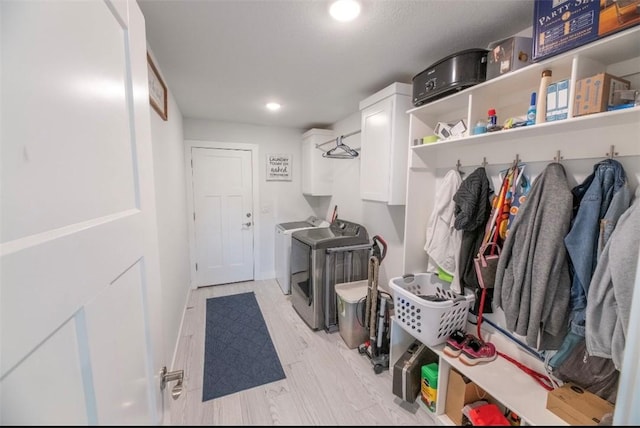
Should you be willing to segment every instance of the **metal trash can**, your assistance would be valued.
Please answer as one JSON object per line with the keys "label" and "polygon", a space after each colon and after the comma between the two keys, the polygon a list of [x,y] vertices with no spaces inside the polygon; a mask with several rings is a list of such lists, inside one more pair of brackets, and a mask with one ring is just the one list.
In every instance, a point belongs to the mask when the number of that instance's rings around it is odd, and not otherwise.
{"label": "metal trash can", "polygon": [[335,289],[337,302],[338,322],[339,330],[340,334],[349,349],[353,349],[364,343],[368,338],[368,332],[363,325],[364,308],[366,303],[366,298],[368,290],[368,279],[359,281],[336,284]]}

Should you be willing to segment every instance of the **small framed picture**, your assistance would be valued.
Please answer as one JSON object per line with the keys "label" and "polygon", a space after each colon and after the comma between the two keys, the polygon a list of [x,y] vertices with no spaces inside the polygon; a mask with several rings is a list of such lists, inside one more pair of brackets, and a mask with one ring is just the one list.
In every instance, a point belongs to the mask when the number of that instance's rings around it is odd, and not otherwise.
{"label": "small framed picture", "polygon": [[168,117],[167,112],[167,88],[160,75],[150,55],[147,52],[148,74],[149,98],[151,106],[160,116],[163,120],[167,121]]}
{"label": "small framed picture", "polygon": [[266,181],[292,181],[291,168],[291,154],[267,154],[267,172]]}

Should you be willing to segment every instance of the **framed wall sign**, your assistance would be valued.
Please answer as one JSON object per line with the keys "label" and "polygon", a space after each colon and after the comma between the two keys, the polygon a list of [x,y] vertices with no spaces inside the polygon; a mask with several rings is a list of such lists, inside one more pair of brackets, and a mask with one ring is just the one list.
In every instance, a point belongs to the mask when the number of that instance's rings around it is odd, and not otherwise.
{"label": "framed wall sign", "polygon": [[168,117],[167,112],[167,88],[149,54],[147,52],[148,72],[149,100],[151,105],[163,120],[167,121]]}
{"label": "framed wall sign", "polygon": [[266,181],[292,181],[291,168],[291,154],[267,154],[267,168]]}

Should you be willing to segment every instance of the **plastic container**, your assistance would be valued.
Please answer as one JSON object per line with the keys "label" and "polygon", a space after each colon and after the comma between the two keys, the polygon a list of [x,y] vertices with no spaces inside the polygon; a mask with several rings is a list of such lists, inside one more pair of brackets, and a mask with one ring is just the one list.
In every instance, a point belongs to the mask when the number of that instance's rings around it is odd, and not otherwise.
{"label": "plastic container", "polygon": [[473,136],[474,135],[483,134],[487,132],[487,128],[486,123],[482,121],[478,121],[472,131]]}
{"label": "plastic container", "polygon": [[547,87],[551,84],[552,74],[552,70],[543,70],[541,74],[541,79],[538,93],[537,94],[536,117],[535,123],[537,124],[546,122],[547,104]]}
{"label": "plastic container", "polygon": [[436,405],[438,378],[438,363],[435,362],[422,366],[421,371],[421,398],[427,407],[431,412],[435,412]]}
{"label": "plastic container", "polygon": [[497,124],[497,117],[496,110],[494,109],[489,109],[488,112],[488,119],[486,128],[488,132],[489,132],[496,129],[498,125]]}
{"label": "plastic container", "polygon": [[530,104],[527,112],[526,119],[526,125],[534,125],[536,122],[536,92],[532,92],[531,95],[530,100]]}
{"label": "plastic container", "polygon": [[431,273],[420,273],[393,278],[389,282],[394,301],[394,317],[396,322],[416,339],[429,346],[441,345],[456,329],[465,329],[470,305],[475,301],[474,295],[468,292],[463,296],[450,290],[450,284],[438,278],[437,274]]}
{"label": "plastic container", "polygon": [[424,145],[425,144],[431,143],[439,141],[439,137],[436,135],[429,135],[424,137],[423,137],[422,141]]}
{"label": "plastic container", "polygon": [[350,349],[354,349],[366,341],[369,337],[368,331],[363,326],[364,321],[362,318],[364,311],[366,297],[368,290],[368,280],[362,280],[353,282],[336,284],[335,288],[337,299],[338,325],[340,334],[346,344]]}

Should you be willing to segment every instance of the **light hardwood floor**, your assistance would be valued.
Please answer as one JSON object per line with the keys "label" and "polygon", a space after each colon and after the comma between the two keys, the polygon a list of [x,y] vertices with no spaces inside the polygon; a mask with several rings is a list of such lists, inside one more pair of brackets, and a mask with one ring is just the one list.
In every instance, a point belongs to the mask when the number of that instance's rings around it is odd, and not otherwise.
{"label": "light hardwood floor", "polygon": [[[179,343],[177,361],[173,369],[185,369],[184,390],[178,400],[170,400],[170,424],[176,425],[435,425],[430,416],[416,403],[410,404],[393,395],[391,370],[375,374],[370,360],[355,349],[349,349],[338,332],[312,331],[293,309],[289,297],[283,294],[275,280],[265,280],[221,285],[191,290]],[[207,298],[241,293],[254,291],[286,376],[285,379],[202,403],[202,387],[204,352],[205,307]]]}

